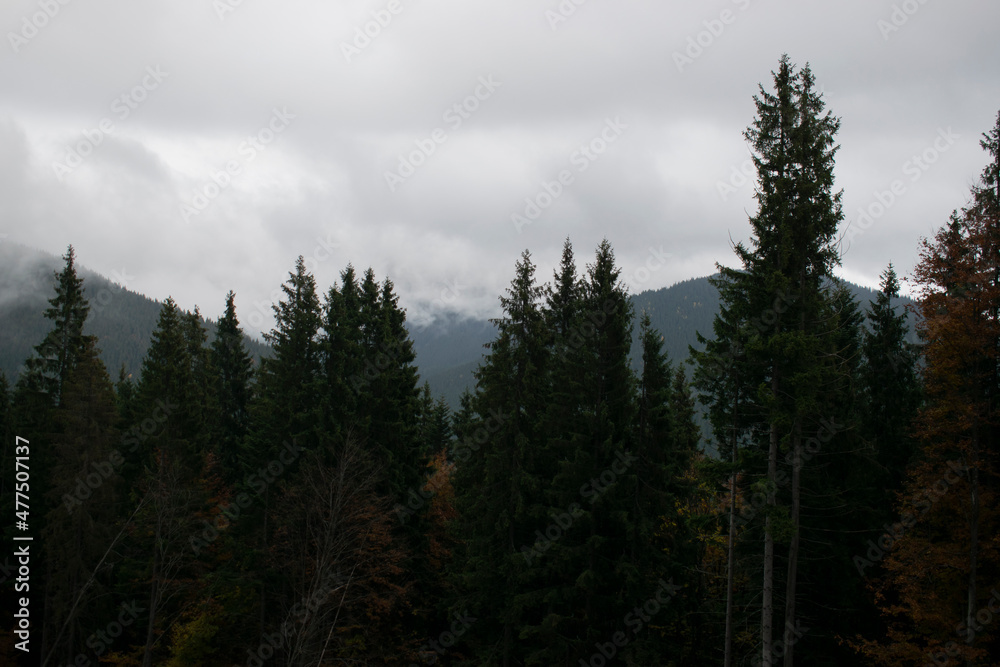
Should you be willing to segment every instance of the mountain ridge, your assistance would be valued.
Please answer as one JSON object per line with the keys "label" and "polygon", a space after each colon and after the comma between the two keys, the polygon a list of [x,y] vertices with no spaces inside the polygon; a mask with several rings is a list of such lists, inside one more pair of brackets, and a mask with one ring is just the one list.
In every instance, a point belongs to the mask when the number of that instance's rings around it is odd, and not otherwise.
{"label": "mountain ridge", "polygon": [[[54,291],[54,272],[62,269],[62,258],[28,247],[3,242],[0,246],[0,369],[13,384],[23,363],[52,326],[42,315]],[[126,374],[138,374],[163,302],[130,290],[79,264],[77,273],[84,278],[84,291],[92,307],[84,332],[97,336],[102,360],[114,378],[122,367]],[[488,319],[464,318],[449,313],[428,324],[407,326],[416,354],[416,364],[422,380],[428,382],[435,396],[443,396],[451,407],[457,408],[462,391],[474,386],[474,372],[486,352],[485,345],[494,338],[495,327]],[[649,313],[653,327],[662,334],[667,355],[675,364],[688,358],[688,346],[698,347],[696,334],[711,335],[713,318],[719,309],[719,295],[706,276],[679,281],[668,287],[644,291],[630,297],[637,317],[644,311]],[[877,291],[845,281],[864,310]],[[268,355],[270,347],[248,336],[245,340],[252,356],[257,359]],[[214,331],[214,320],[202,317],[211,339]],[[901,296],[897,303],[912,304],[912,299]],[[633,329],[633,342],[638,340],[638,324]]]}

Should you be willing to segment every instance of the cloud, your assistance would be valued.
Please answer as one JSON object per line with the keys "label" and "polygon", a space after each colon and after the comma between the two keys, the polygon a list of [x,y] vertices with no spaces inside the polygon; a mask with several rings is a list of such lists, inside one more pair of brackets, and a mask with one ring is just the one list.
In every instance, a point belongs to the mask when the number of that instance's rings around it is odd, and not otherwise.
{"label": "cloud", "polygon": [[[499,3],[422,0],[390,6],[388,1],[246,0],[220,12],[214,3],[135,4],[92,0],[67,3],[29,40],[0,58],[0,232],[57,255],[73,242],[81,262],[105,274],[125,268],[135,290],[216,316],[233,288],[241,311],[257,308],[286,277],[299,253],[311,259],[322,289],[335,282],[348,262],[392,279],[415,320],[441,309],[479,315],[493,312],[521,251],[530,248],[546,280],[568,235],[582,265],[602,238],[610,239],[627,276],[661,247],[672,256],[642,287],[657,288],[734,263],[730,242],[747,238],[754,202],[752,180],[720,196],[749,154],[742,133],[754,116],[753,96],[786,51],[799,66],[810,63],[832,111],[843,119],[836,172],[849,224],[903,173],[907,160],[925,150],[944,127],[961,137],[849,247],[843,272],[872,286],[890,259],[904,275],[913,268],[919,236],[931,234],[963,200],[985,161],[977,137],[990,127],[1000,104],[997,42],[990,28],[1000,21],[1000,7],[990,3],[923,3],[885,40],[878,21],[892,20],[894,3],[851,0],[837,4],[747,0],[694,3],[522,0]],[[572,170],[573,182],[521,232],[510,220],[565,170]],[[572,157],[616,117],[629,126],[582,172]],[[52,167],[107,119],[114,125],[78,167],[61,179]],[[31,0],[10,0],[0,12],[2,32],[20,35],[39,7]],[[385,177],[430,140],[434,148],[394,192]],[[250,157],[250,139],[263,140],[277,109],[295,117]],[[186,221],[181,208],[199,193],[213,193],[204,209]],[[501,84],[484,97],[483,77]],[[152,88],[151,69],[165,73]],[[692,60],[679,69],[676,53]],[[359,51],[345,58],[345,44]]]}

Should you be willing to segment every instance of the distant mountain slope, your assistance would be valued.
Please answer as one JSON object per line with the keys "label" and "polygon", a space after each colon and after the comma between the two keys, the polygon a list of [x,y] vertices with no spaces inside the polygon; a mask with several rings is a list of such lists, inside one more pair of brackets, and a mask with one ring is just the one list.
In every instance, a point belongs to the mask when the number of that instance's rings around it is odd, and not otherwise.
{"label": "distant mountain slope", "polygon": [[[663,335],[665,348],[670,358],[675,364],[688,359],[690,346],[700,349],[697,340],[697,332],[709,338],[713,335],[712,324],[719,307],[718,291],[710,284],[708,276],[686,280],[665,288],[642,292],[632,297],[636,318],[633,334],[634,345],[638,340],[638,317],[644,311],[649,312],[652,325]],[[443,395],[452,407],[456,408],[462,392],[474,386],[473,372],[480,362],[485,351],[482,346],[493,338],[496,329],[486,320],[467,320],[463,322],[431,326],[411,332],[417,350],[422,379],[429,381],[434,395]],[[847,283],[864,313],[870,301],[876,298],[877,292],[869,288]],[[904,305],[914,303],[909,298],[902,298],[897,302]],[[916,320],[910,316],[911,335]],[[633,366],[638,370],[638,359],[633,358]],[[453,361],[450,366],[443,363],[449,360]]]}
{"label": "distant mountain slope", "polygon": [[[25,360],[52,326],[42,315],[54,291],[54,273],[64,266],[61,258],[16,244],[0,243],[0,370],[13,382]],[[84,331],[98,337],[103,359],[112,377],[116,379],[119,367],[137,376],[162,304],[157,301],[128,290],[81,266],[77,268],[84,281],[85,293],[92,307]],[[483,347],[495,336],[495,328],[488,320],[462,319],[453,316],[439,319],[430,325],[409,327],[421,380],[429,382],[434,395],[443,395],[452,408],[457,408],[462,391],[475,385],[473,374],[487,350]],[[694,278],[657,290],[643,292],[631,297],[637,317],[644,310],[649,312],[653,326],[663,335],[665,348],[675,364],[688,358],[688,345],[697,347],[696,333],[711,336],[713,320],[719,306],[718,294],[706,278]],[[875,290],[848,284],[864,309],[876,294]],[[270,347],[248,338],[247,345],[254,358],[268,355]],[[215,323],[209,319],[206,324],[211,336]],[[913,303],[904,297],[900,303]],[[637,319],[634,336],[638,339]]]}
{"label": "distant mountain slope", "polygon": [[[43,316],[49,300],[54,294],[54,272],[63,270],[64,261],[59,257],[17,244],[3,243],[0,247],[0,369],[11,383],[15,382],[24,363],[51,328],[52,323]],[[162,306],[160,302],[129,290],[82,266],[78,257],[77,271],[84,281],[84,293],[92,307],[84,328],[86,334],[98,336],[102,359],[114,381],[122,365],[127,373],[138,375]],[[269,352],[268,346],[247,338],[249,352],[256,358]],[[213,320],[205,320],[211,338],[215,325]]]}

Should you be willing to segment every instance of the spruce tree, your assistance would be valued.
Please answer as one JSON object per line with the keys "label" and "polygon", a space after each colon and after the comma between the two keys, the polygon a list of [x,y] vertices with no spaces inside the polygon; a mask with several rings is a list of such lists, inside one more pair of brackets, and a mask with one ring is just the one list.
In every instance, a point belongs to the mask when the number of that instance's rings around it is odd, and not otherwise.
{"label": "spruce tree", "polygon": [[864,336],[863,346],[864,358],[861,387],[866,402],[864,433],[876,454],[879,470],[883,473],[875,488],[885,489],[885,495],[876,505],[886,507],[891,501],[890,494],[900,486],[908,463],[915,449],[915,443],[909,433],[911,423],[919,406],[920,390],[917,368],[918,351],[914,345],[908,342],[908,329],[905,312],[899,312],[893,303],[899,296],[899,284],[891,263],[881,277],[881,287],[876,300],[870,303],[867,318],[869,327]]}
{"label": "spruce tree", "polygon": [[231,290],[227,295],[224,315],[217,323],[215,337],[211,346],[211,359],[215,377],[215,391],[218,397],[218,431],[214,449],[219,457],[228,481],[233,482],[240,477],[239,456],[249,427],[249,407],[252,389],[253,361],[245,347],[244,334],[237,319],[234,302],[235,296]]}
{"label": "spruce tree", "polygon": [[43,536],[46,542],[58,547],[47,551],[46,619],[42,653],[45,658],[68,664],[74,661],[76,654],[84,650],[86,638],[101,628],[96,621],[115,613],[115,605],[109,594],[112,563],[105,560],[106,553],[114,547],[119,468],[124,461],[118,447],[117,416],[113,389],[93,339],[88,339],[62,386],[62,400],[53,413],[57,433],[53,445],[52,484],[46,492],[50,506]]}
{"label": "spruce tree", "polygon": [[[743,268],[720,267],[719,289],[724,311],[720,328],[730,334],[741,332],[748,338],[726,346],[751,378],[757,375],[764,383],[751,399],[758,405],[746,408],[760,416],[756,430],[754,446],[766,457],[764,474],[766,498],[761,605],[761,659],[764,664],[774,663],[775,591],[775,539],[788,542],[784,622],[784,665],[791,667],[794,659],[796,609],[800,539],[801,486],[804,459],[802,445],[817,428],[822,401],[817,392],[825,384],[822,372],[824,312],[828,297],[824,285],[838,259],[834,236],[841,218],[840,193],[833,193],[834,138],[840,122],[826,112],[808,65],[798,73],[784,56],[774,77],[774,93],[761,89],[756,101],[757,116],[746,133],[758,175],[758,212],[750,219],[753,235],[751,245],[737,244],[735,250]],[[789,503],[779,510],[777,493],[780,451],[788,454]],[[714,401],[721,407],[733,397],[719,394]],[[732,366],[723,358],[716,366]]]}
{"label": "spruce tree", "polygon": [[458,603],[479,619],[474,629],[473,648],[482,662],[506,666],[521,664],[537,642],[524,643],[520,634],[526,622],[524,593],[526,563],[524,554],[532,549],[540,499],[540,483],[533,474],[533,463],[541,440],[539,429],[542,414],[546,350],[540,306],[541,289],[534,281],[535,266],[526,250],[516,266],[516,275],[501,302],[503,315],[493,321],[498,331],[485,360],[476,373],[478,388],[472,399],[474,418],[460,412],[462,419],[472,421],[467,427],[469,456],[459,456],[456,468],[456,501],[461,517],[461,535],[464,543],[458,567],[458,588],[464,593]]}
{"label": "spruce tree", "polygon": [[133,501],[143,507],[135,519],[140,529],[129,546],[132,558],[124,575],[135,581],[134,597],[142,596],[149,614],[136,625],[146,633],[141,642],[141,665],[148,667],[162,659],[167,649],[158,639],[178,611],[198,591],[194,586],[198,539],[205,539],[204,525],[198,522],[208,499],[201,481],[207,444],[205,417],[207,352],[204,347],[204,333],[195,314],[183,312],[169,297],[164,303],[142,367],[142,375],[137,388],[136,413],[149,427],[143,430],[143,439],[136,443],[137,454],[143,468],[143,477],[133,491]]}
{"label": "spruce tree", "polygon": [[21,379],[27,388],[47,395],[52,405],[58,405],[63,384],[76,361],[82,353],[87,343],[82,330],[89,311],[89,304],[83,294],[83,280],[76,275],[75,251],[70,245],[64,258],[65,265],[62,271],[55,274],[55,296],[49,300],[50,307],[45,310],[44,316],[53,322],[54,326],[41,343],[35,347],[35,355],[25,362],[26,370]]}
{"label": "spruce tree", "polygon": [[272,349],[272,356],[262,360],[257,380],[258,390],[252,413],[253,435],[248,440],[244,457],[244,470],[251,472],[266,464],[280,452],[284,442],[295,442],[308,449],[316,449],[320,443],[322,373],[320,335],[322,313],[314,278],[306,269],[303,257],[299,256],[289,278],[281,287],[284,297],[272,307],[275,318],[275,327],[263,336]]}

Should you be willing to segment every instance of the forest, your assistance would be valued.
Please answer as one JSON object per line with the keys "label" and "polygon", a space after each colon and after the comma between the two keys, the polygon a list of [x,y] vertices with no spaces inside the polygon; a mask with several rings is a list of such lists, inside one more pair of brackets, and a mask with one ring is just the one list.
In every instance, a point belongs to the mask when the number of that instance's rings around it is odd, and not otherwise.
{"label": "forest", "polygon": [[[282,285],[265,356],[251,354],[230,291],[212,331],[169,298],[163,303],[139,374],[110,374],[99,357],[100,339],[83,331],[91,307],[70,246],[45,313],[50,327],[16,379],[0,376],[1,499],[7,545],[30,524],[31,586],[19,586],[13,557],[3,562],[2,664],[145,667],[424,665],[540,666],[865,665],[891,667],[1000,666],[1000,365],[1000,117],[981,137],[985,166],[965,200],[916,251],[916,345],[900,302],[900,279],[887,263],[876,299],[861,304],[833,273],[857,228],[846,224],[834,176],[839,119],[828,110],[809,67],[798,68],[785,57],[754,99],[757,112],[744,133],[758,174],[750,242],[733,244],[735,259],[718,263],[719,314],[686,361],[669,357],[648,313],[634,307],[607,239],[581,267],[569,238],[553,276],[539,276],[530,250],[517,261],[472,391],[453,409],[422,383],[394,282],[348,265],[333,286],[319,286],[301,256]],[[22,457],[30,457],[30,510],[14,494]],[[18,647],[24,626],[13,613],[30,610],[30,651]],[[711,422],[711,443],[703,442],[702,413]]]}

